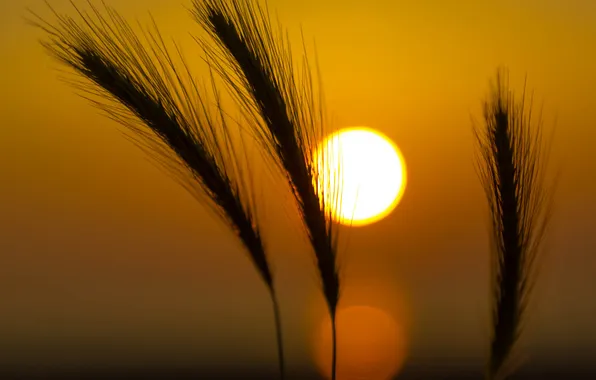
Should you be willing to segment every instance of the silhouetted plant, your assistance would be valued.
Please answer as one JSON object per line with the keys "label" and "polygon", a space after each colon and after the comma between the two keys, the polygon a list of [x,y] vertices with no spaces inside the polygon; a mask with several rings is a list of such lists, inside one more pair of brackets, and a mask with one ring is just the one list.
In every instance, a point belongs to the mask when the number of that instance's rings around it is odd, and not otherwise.
{"label": "silhouetted plant", "polygon": [[340,284],[337,263],[337,243],[329,207],[324,204],[325,197],[320,191],[333,191],[320,183],[331,183],[324,173],[317,173],[313,157],[317,143],[322,135],[323,111],[322,104],[317,102],[307,61],[305,61],[305,76],[299,79],[294,71],[292,56],[286,36],[275,34],[267,12],[255,2],[247,0],[193,0],[193,16],[218,44],[215,49],[205,43],[201,44],[247,114],[252,116],[258,140],[272,159],[285,175],[295,198],[314,253],[323,291],[330,314],[332,325],[332,380],[336,377],[336,328],[335,317],[339,298]]}
{"label": "silhouetted plant", "polygon": [[541,246],[551,213],[552,194],[544,179],[546,159],[540,121],[533,129],[532,108],[526,106],[525,89],[520,102],[508,87],[506,71],[499,69],[489,97],[484,104],[484,126],[475,129],[478,145],[478,171],[487,198],[492,224],[491,248],[492,316],[490,350],[487,374],[489,380],[507,377],[506,366],[519,338],[525,309],[536,277],[536,263],[541,251]]}
{"label": "silhouetted plant", "polygon": [[[280,376],[286,376],[280,311],[272,274],[258,224],[251,184],[232,141],[225,114],[214,84],[216,116],[211,115],[199,88],[177,46],[180,68],[169,52],[155,24],[140,37],[116,11],[104,4],[107,18],[89,2],[92,13],[83,12],[73,4],[80,20],[59,14],[48,4],[57,20],[54,25],[34,14],[33,24],[45,31],[48,39],[41,42],[48,52],[87,81],[72,82],[89,100],[133,133],[128,137],[171,172],[185,188],[214,211],[232,230],[241,241],[268,290],[274,309]],[[267,11],[249,0],[193,0],[192,15],[215,42],[215,48],[199,39],[210,63],[227,84],[236,101],[251,123],[255,137],[270,159],[284,175],[291,189],[312,248],[332,325],[332,380],[336,378],[336,313],[340,295],[340,284],[337,255],[337,237],[325,191],[338,195],[337,189],[329,189],[330,176],[339,174],[318,172],[316,145],[323,136],[325,115],[321,97],[316,95],[308,60],[304,57],[301,77],[296,74],[287,36],[274,33]],[[484,104],[484,125],[475,129],[478,146],[478,173],[485,191],[491,218],[491,239],[492,323],[487,378],[491,380],[506,377],[506,366],[519,337],[524,313],[536,276],[536,263],[551,213],[552,192],[544,180],[546,153],[542,145],[541,122],[533,130],[531,105],[527,110],[525,92],[518,102],[509,88],[504,72],[499,69],[489,97]],[[334,199],[336,209],[342,200]]]}
{"label": "silhouetted plant", "polygon": [[104,4],[107,17],[90,3],[92,14],[82,11],[73,4],[80,20],[57,13],[48,5],[56,18],[55,24],[47,22],[35,14],[32,23],[46,32],[48,39],[41,43],[52,56],[88,81],[71,83],[86,94],[93,103],[132,132],[132,139],[151,156],[173,173],[181,184],[216,212],[242,242],[261,278],[267,286],[274,309],[281,376],[284,377],[281,317],[272,274],[256,217],[254,200],[250,194],[251,188],[239,160],[241,156],[235,152],[216,89],[217,117],[213,117],[202,99],[201,92],[179,51],[182,67],[178,69],[156,26],[144,32],[144,39],[139,38],[127,22],[113,9]]}

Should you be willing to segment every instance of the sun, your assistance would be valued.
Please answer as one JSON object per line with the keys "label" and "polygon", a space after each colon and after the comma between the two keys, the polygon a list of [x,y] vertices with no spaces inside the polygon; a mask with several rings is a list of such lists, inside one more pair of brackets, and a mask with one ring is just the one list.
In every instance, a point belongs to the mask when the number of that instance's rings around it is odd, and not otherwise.
{"label": "sun", "polygon": [[[338,309],[336,317],[337,341],[337,380],[388,380],[393,378],[402,368],[406,358],[407,350],[405,331],[390,315],[379,308],[361,305]],[[331,378],[331,357],[332,353],[331,338],[331,323],[328,317],[320,325],[314,337],[313,348],[313,355],[318,368],[325,377]]]}
{"label": "sun", "polygon": [[396,207],[404,193],[406,182],[406,172],[404,159],[396,145],[387,137],[373,129],[362,127],[354,127],[340,130],[326,137],[318,146],[314,156],[314,161],[318,175],[318,188],[325,205],[337,222],[349,225],[363,225],[375,222],[385,217]]}

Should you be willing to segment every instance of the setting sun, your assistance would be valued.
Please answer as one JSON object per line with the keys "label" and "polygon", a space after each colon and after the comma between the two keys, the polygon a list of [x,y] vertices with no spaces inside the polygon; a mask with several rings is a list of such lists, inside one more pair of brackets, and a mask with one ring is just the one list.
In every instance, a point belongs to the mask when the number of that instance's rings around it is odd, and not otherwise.
{"label": "setting sun", "polygon": [[399,202],[405,189],[406,181],[406,173],[404,160],[398,148],[390,139],[378,132],[367,128],[357,127],[344,129],[330,135],[319,145],[315,157],[318,173],[322,173],[322,179],[319,183],[319,190],[323,192],[323,199],[330,209],[335,219],[344,224],[360,225],[369,224],[381,219],[390,213]]}

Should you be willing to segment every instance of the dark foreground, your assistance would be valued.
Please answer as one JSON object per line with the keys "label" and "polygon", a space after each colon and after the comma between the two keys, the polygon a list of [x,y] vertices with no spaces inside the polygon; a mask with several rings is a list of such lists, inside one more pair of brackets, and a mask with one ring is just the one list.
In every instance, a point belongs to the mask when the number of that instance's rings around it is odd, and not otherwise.
{"label": "dark foreground", "polygon": [[[171,369],[149,370],[135,369],[123,370],[109,369],[46,370],[30,368],[17,371],[13,370],[0,370],[0,379],[5,380],[99,380],[173,380],[177,379],[184,380],[195,380],[199,379],[212,380],[245,380],[249,379],[272,380],[278,380],[277,374],[263,371],[223,372],[207,372],[195,370]],[[512,380],[589,380],[596,379],[596,369],[578,368],[554,369],[536,368],[519,371],[516,375],[511,377]],[[483,380],[482,372],[478,370],[463,370],[443,368],[431,368],[421,369],[407,368],[395,380]],[[314,371],[292,371],[288,379],[303,380],[323,380]]]}

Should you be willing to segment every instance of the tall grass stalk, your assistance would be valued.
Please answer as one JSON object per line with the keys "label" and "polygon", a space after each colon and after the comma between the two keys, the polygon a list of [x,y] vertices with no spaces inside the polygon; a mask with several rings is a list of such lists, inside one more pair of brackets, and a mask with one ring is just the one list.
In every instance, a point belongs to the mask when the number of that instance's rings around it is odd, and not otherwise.
{"label": "tall grass stalk", "polygon": [[542,243],[551,213],[552,192],[545,182],[546,151],[543,144],[541,122],[533,126],[532,99],[526,100],[525,89],[520,100],[516,99],[513,92],[509,89],[507,71],[499,68],[488,99],[484,104],[484,125],[475,129],[478,145],[478,171],[486,196],[492,221],[491,249],[492,253],[491,268],[492,317],[487,380],[507,378],[509,360],[519,338],[526,307],[535,281],[537,261],[540,256]]}
{"label": "tall grass stalk", "polygon": [[215,48],[200,40],[213,65],[227,82],[233,95],[253,121],[258,139],[270,157],[285,175],[293,193],[314,254],[323,292],[332,322],[332,379],[335,379],[337,357],[335,319],[340,292],[340,283],[337,262],[337,241],[329,208],[324,203],[325,196],[320,192],[330,189],[320,183],[330,183],[328,173],[317,173],[314,155],[316,145],[323,136],[324,112],[321,99],[316,96],[308,62],[304,57],[302,76],[295,72],[288,39],[281,29],[278,33],[274,32],[267,10],[254,1],[246,0],[193,0],[193,16],[202,27],[216,42]]}
{"label": "tall grass stalk", "polygon": [[267,289],[273,303],[280,365],[283,378],[283,351],[281,319],[272,273],[256,217],[254,198],[251,194],[251,186],[240,158],[229,134],[225,116],[216,90],[216,116],[212,115],[201,94],[202,90],[193,77],[178,48],[177,53],[182,63],[179,68],[154,23],[152,28],[144,29],[141,38],[115,10],[105,5],[105,15],[89,2],[91,13],[85,12],[73,5],[79,19],[59,14],[48,4],[56,19],[52,24],[33,13],[30,22],[44,31],[47,38],[41,43],[50,54],[81,77],[84,81],[71,81],[88,99],[125,127],[133,141],[159,163],[169,170],[181,184],[202,202],[207,205],[228,225],[244,246]]}

